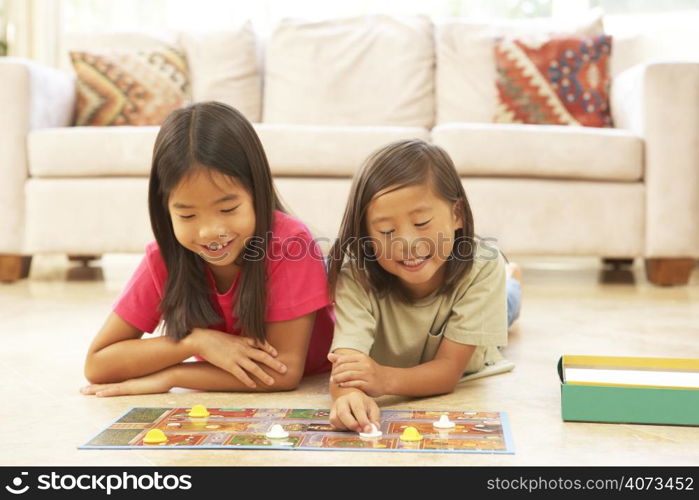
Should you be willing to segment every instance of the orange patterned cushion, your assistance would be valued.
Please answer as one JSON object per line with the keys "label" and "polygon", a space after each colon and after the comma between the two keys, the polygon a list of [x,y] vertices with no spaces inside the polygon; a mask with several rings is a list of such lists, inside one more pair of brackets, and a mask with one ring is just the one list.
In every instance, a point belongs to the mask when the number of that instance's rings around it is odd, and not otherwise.
{"label": "orange patterned cushion", "polygon": [[77,75],[77,95],[75,115],[75,126],[91,125],[95,126],[114,125],[160,125],[172,111],[189,103],[189,75],[185,55],[170,46],[155,50],[138,52],[107,52],[101,53],[71,52],[70,56]]}
{"label": "orange patterned cushion", "polygon": [[495,122],[539,124],[574,125],[602,127],[612,127],[609,105],[609,60],[611,49],[611,36],[601,35],[594,37],[573,36],[548,39],[542,43],[517,39],[500,39],[495,42],[495,55],[497,70],[498,109],[495,118]]}

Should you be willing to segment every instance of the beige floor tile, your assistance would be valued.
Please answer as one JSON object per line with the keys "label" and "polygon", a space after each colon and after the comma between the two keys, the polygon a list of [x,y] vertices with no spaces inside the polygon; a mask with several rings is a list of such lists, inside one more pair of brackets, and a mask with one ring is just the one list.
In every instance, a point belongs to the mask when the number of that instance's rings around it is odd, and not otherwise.
{"label": "beige floor tile", "polygon": [[327,375],[307,378],[297,391],[264,395],[237,393],[201,393],[179,390],[166,394],[102,399],[80,395],[78,388],[85,383],[81,369],[87,346],[103,322],[122,286],[140,261],[140,256],[105,255],[100,264],[102,272],[81,273],[103,278],[90,281],[74,281],[79,272],[71,271],[64,256],[36,256],[29,281],[0,285],[0,333],[3,344],[0,425],[0,465],[234,465],[666,465],[699,463],[699,427],[616,424],[565,423],[560,419],[560,388],[555,365],[562,354],[584,354],[699,357],[699,269],[694,272],[689,287],[658,288],[647,284],[640,265],[625,273],[601,273],[595,259],[519,259],[524,269],[524,300],[522,317],[511,333],[505,355],[517,364],[514,372],[460,384],[452,394],[420,399],[384,398],[380,401],[387,408],[502,410],[509,413],[516,453],[512,455],[477,455],[385,453],[182,450],[81,450],[77,448],[131,406],[244,406],[328,408]]}

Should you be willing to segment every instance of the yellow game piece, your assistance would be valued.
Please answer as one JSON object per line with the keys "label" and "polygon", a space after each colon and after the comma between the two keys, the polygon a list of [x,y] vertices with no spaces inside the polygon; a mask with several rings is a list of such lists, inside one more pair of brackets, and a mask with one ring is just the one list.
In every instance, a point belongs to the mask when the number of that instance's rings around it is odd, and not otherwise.
{"label": "yellow game piece", "polygon": [[191,418],[205,418],[209,416],[210,414],[204,405],[196,405],[191,408],[191,409],[187,415]]}
{"label": "yellow game piece", "polygon": [[423,439],[422,435],[418,431],[415,427],[410,426],[410,427],[405,428],[399,439],[402,441],[406,441],[410,442],[419,441]]}
{"label": "yellow game piece", "polygon": [[144,444],[159,444],[164,443],[168,441],[168,439],[162,430],[158,429],[150,429],[146,434],[143,440]]}

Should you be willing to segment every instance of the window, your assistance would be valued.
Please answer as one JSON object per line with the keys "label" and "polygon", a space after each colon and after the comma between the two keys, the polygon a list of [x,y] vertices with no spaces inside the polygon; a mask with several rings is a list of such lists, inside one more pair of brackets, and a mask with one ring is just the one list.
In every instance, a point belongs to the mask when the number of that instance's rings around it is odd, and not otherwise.
{"label": "window", "polygon": [[0,55],[8,42],[10,55],[33,58],[45,64],[58,65],[65,39],[75,35],[114,32],[136,32],[150,34],[172,33],[183,30],[213,30],[230,28],[250,19],[259,33],[267,35],[282,18],[291,17],[313,20],[380,13],[397,14],[425,14],[436,20],[458,17],[482,20],[491,18],[560,17],[576,16],[592,8],[601,8],[605,13],[605,28],[613,35],[626,32],[664,29],[669,32],[678,27],[693,35],[699,20],[699,0],[534,0],[355,0],[343,2],[322,0],[259,0],[255,1],[243,0],[118,0],[0,0]]}

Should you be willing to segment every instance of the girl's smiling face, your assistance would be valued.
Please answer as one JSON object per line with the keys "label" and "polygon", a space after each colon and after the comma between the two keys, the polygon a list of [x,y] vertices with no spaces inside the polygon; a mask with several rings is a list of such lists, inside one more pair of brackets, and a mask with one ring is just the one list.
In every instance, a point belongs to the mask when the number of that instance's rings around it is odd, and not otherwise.
{"label": "girl's smiling face", "polygon": [[450,203],[435,194],[430,182],[420,184],[400,188],[390,187],[377,193],[368,205],[366,215],[366,226],[374,251],[377,263],[387,272],[397,277],[413,298],[420,298],[428,295],[438,289],[444,281],[444,265],[452,251],[454,244],[455,231],[464,225],[458,209],[458,203]]}
{"label": "girl's smiling face", "polygon": [[168,207],[176,239],[184,247],[198,255],[212,266],[226,266],[234,263],[240,255],[249,239],[255,234],[256,221],[252,197],[234,178],[223,174],[213,169],[202,167],[183,178],[171,193],[168,202]]}

